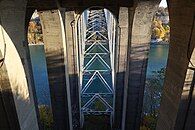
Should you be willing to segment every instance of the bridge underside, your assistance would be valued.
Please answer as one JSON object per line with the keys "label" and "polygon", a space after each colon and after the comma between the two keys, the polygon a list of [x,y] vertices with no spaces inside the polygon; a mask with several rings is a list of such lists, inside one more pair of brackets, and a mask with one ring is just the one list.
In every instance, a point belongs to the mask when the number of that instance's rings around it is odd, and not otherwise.
{"label": "bridge underside", "polygon": [[[52,27],[48,21],[43,21],[49,24],[43,28],[47,34],[50,30],[55,30],[57,35],[48,35],[51,39],[47,40],[47,61],[50,83],[51,95],[54,96],[52,105],[56,123],[56,128],[61,129],[79,129],[79,119],[75,118],[80,115],[79,110],[78,77],[76,41],[74,35],[76,32],[75,26],[69,26],[76,20],[76,16],[85,9],[91,6],[102,6],[108,8],[114,14],[119,25],[118,39],[119,43],[116,50],[116,90],[115,115],[113,127],[117,129],[127,130],[132,129],[139,129],[140,117],[142,106],[145,74],[147,63],[147,55],[149,46],[150,34],[150,30],[149,25],[151,25],[152,15],[155,11],[153,6],[157,1],[139,1],[137,4],[130,0],[114,1],[109,0],[89,1],[80,0],[66,1],[42,0],[29,0],[27,4],[25,0],[10,1],[4,0],[0,0],[0,11],[1,25],[4,30],[0,37],[1,43],[6,42],[9,48],[5,59],[5,63],[7,70],[7,74],[2,76],[2,79],[9,79],[10,87],[2,87],[6,84],[0,84],[2,88],[0,91],[9,90],[13,98],[10,97],[10,101],[7,105],[12,107],[8,112],[7,109],[1,109],[0,112],[17,113],[14,117],[17,121],[15,127],[23,130],[28,129],[38,130],[38,112],[36,109],[36,101],[32,76],[32,69],[31,67],[26,35],[29,19],[32,15],[34,9],[41,11],[56,9],[60,9],[60,12],[47,15],[56,15],[59,24],[55,24],[55,19]],[[184,81],[190,79],[190,83],[193,79],[186,77],[186,73],[192,75],[188,70],[189,60],[192,54],[192,63],[194,54],[193,51],[195,43],[195,32],[194,21],[195,4],[193,0],[185,1],[181,0],[175,1],[168,1],[171,23],[171,38],[167,69],[159,118],[157,126],[157,130],[174,129],[178,130],[187,129],[191,130],[195,128],[194,123],[195,118],[194,113],[195,109],[194,104],[194,93],[186,93],[185,88],[189,88]],[[54,71],[52,64],[60,60],[59,66],[54,66],[60,68],[59,75],[53,76],[61,76],[60,82],[55,82],[52,78]],[[8,124],[0,125],[0,129],[10,129],[10,125],[8,121],[2,120]],[[2,119],[10,119],[9,115],[0,114]],[[0,97],[0,103],[5,102],[5,97]],[[59,55],[60,59],[56,59],[48,56],[54,56]],[[0,44],[1,54],[5,48]],[[193,97],[190,103],[187,97]],[[52,86],[59,85],[59,89]],[[6,38],[3,40],[3,35]],[[58,29],[56,32],[56,25]]]}
{"label": "bridge underside", "polygon": [[69,11],[75,11],[75,13],[80,14],[85,10],[91,7],[103,7],[108,9],[117,17],[119,12],[119,8],[122,7],[133,7],[135,4],[134,0],[119,0],[121,1],[115,0],[96,0],[92,1],[86,0],[72,0],[74,1],[68,0],[29,0],[27,6],[27,8],[32,9],[36,9],[39,11],[49,10],[53,9],[64,8]]}
{"label": "bridge underside", "polygon": [[[113,57],[113,51],[112,47],[115,43],[110,42],[110,37],[113,36],[108,37],[108,31],[107,26],[109,26],[108,22],[109,22],[104,9],[99,8],[90,8],[90,9],[82,14],[85,19],[85,14],[86,12],[87,18],[87,22],[86,22],[80,26],[86,26],[83,32],[86,34],[81,33],[80,35],[84,35],[86,38],[82,40],[83,42],[80,43],[81,52],[79,52],[80,56],[79,60],[80,64],[81,78],[80,77],[81,91],[81,110],[82,118],[85,118],[86,115],[95,115],[93,116],[102,115],[106,115],[110,116],[110,120],[112,121],[114,110],[114,87],[113,74],[114,66],[111,57]],[[81,120],[84,122],[84,119]]]}
{"label": "bridge underside", "polygon": [[57,7],[68,8],[73,8],[71,9],[78,8],[84,8],[84,9],[95,6],[96,7],[100,6],[101,7],[133,7],[134,3],[134,0],[119,0],[121,1],[115,0],[95,0],[91,1],[87,0],[29,0],[28,5],[28,7],[33,8],[35,8],[39,10],[57,9],[59,8]]}

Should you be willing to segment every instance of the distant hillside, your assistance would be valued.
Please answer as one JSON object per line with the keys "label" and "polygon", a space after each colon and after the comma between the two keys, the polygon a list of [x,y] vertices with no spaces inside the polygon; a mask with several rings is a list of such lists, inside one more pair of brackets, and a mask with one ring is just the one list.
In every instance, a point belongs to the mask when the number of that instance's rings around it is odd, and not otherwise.
{"label": "distant hillside", "polygon": [[[152,35],[151,39],[156,42],[161,41],[169,42],[170,34],[169,17],[168,10],[167,8],[159,7],[157,12],[156,12],[153,20],[152,29]],[[29,23],[28,34],[28,38],[29,44],[34,44],[43,43],[43,38],[42,29],[39,17],[37,13]]]}
{"label": "distant hillside", "polygon": [[154,17],[152,27],[152,40],[159,41],[164,41],[169,42],[170,34],[169,18],[168,10],[167,8],[159,7],[159,8]]}
{"label": "distant hillside", "polygon": [[38,16],[36,17],[30,20],[32,21],[29,22],[28,33],[28,40],[29,44],[36,44],[43,43],[43,38],[42,29],[39,17]]}

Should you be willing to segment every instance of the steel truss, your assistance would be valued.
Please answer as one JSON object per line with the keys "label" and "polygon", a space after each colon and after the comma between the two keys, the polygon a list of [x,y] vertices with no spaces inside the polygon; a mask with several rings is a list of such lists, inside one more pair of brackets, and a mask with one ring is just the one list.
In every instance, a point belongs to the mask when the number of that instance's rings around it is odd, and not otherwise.
{"label": "steel truss", "polygon": [[104,9],[97,9],[95,10],[89,10],[88,21],[86,27],[85,35],[85,39],[82,44],[84,47],[82,54],[81,52],[80,61],[84,63],[80,66],[81,74],[81,87],[80,91],[81,99],[81,112],[82,116],[87,115],[101,115],[103,114],[110,115],[111,119],[113,117],[114,105],[114,91],[115,93],[113,82],[113,67],[111,59],[112,54],[110,47],[111,42],[109,42],[107,26],[107,23],[105,15]]}

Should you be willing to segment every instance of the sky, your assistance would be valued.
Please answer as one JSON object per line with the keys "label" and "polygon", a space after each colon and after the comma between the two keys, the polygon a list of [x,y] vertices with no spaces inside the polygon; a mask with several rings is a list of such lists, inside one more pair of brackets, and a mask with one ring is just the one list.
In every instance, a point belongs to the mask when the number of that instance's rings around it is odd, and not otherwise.
{"label": "sky", "polygon": [[166,8],[167,7],[167,3],[166,0],[162,0],[160,3],[159,7],[165,7]]}
{"label": "sky", "polygon": [[38,17],[38,14],[36,9],[31,18],[32,19],[36,19],[34,18]]}

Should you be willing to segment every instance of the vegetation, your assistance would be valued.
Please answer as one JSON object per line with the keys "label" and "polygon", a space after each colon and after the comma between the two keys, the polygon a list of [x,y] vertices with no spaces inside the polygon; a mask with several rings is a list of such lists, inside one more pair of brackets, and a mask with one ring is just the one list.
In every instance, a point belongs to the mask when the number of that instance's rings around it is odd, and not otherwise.
{"label": "vegetation", "polygon": [[100,102],[96,101],[94,104],[95,110],[97,110],[104,111],[106,108],[104,104],[99,101]]}
{"label": "vegetation", "polygon": [[88,115],[85,116],[85,121],[84,125],[83,130],[111,130],[110,125],[110,117],[107,115],[98,115],[100,116],[96,115],[97,116],[90,115],[86,116]]}
{"label": "vegetation", "polygon": [[155,130],[156,125],[157,121],[157,118],[160,105],[161,96],[163,85],[165,74],[165,68],[163,68],[157,71],[154,71],[152,76],[146,80],[146,86],[145,91],[144,102],[143,109],[142,122],[140,130]]}
{"label": "vegetation", "polygon": [[31,19],[30,23],[29,21],[28,34],[28,40],[29,44],[34,44],[43,43],[43,38],[42,29],[39,17],[34,18],[36,19]]}
{"label": "vegetation", "polygon": [[39,106],[40,120],[40,124],[42,129],[45,130],[52,130],[53,128],[53,118],[52,111],[50,107],[46,105],[41,105]]}
{"label": "vegetation", "polygon": [[154,17],[152,27],[152,39],[155,40],[169,42],[170,34],[169,19],[168,9],[167,8],[159,7],[159,8]]}
{"label": "vegetation", "polygon": [[[162,91],[163,87],[163,84],[165,76],[165,68],[161,68],[161,69],[157,71],[153,71],[152,75],[150,76],[146,79],[144,99],[143,107],[142,120],[140,128],[140,130],[155,130],[156,128],[157,119],[159,111],[160,104]],[[152,40],[156,40],[157,42],[162,41],[169,42],[170,34],[169,17],[168,10],[167,8],[159,7],[159,8],[154,17],[152,27]]]}

